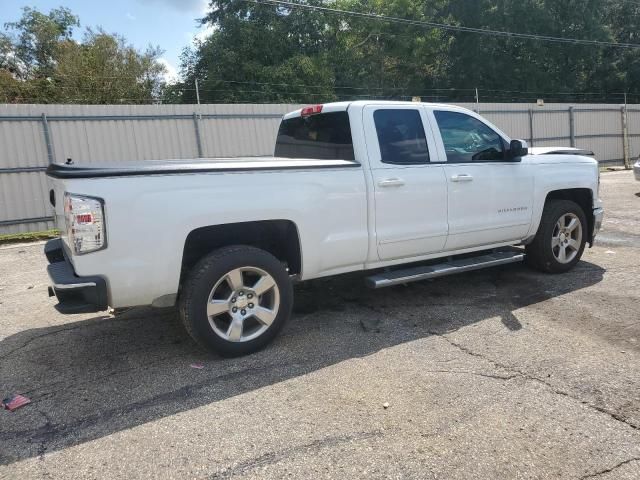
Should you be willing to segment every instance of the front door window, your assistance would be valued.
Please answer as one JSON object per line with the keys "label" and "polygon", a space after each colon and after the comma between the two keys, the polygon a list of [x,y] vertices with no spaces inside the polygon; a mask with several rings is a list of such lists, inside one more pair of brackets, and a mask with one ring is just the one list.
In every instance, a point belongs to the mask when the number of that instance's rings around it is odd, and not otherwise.
{"label": "front door window", "polygon": [[478,119],[463,113],[448,111],[434,111],[435,116],[445,148],[448,163],[469,163],[487,161],[505,161],[505,143],[502,137]]}

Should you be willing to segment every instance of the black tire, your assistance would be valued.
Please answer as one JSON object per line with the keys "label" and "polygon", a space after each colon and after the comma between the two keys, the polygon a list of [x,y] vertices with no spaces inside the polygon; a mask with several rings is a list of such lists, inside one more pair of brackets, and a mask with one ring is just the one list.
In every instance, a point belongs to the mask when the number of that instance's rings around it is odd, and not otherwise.
{"label": "black tire", "polygon": [[[222,248],[211,253],[200,260],[190,271],[183,283],[179,301],[179,313],[186,330],[194,340],[204,347],[222,356],[231,357],[244,355],[256,352],[271,342],[290,317],[293,300],[293,289],[288,273],[279,260],[269,253],[254,247],[240,245]],[[277,286],[279,297],[279,306],[273,322],[256,338],[244,341],[231,341],[220,336],[211,325],[207,311],[207,307],[212,290],[228,273],[240,268],[257,268],[269,274]]]}
{"label": "black tire", "polygon": [[[537,270],[548,273],[564,273],[570,270],[580,261],[586,244],[588,224],[583,209],[575,202],[568,200],[548,200],[545,205],[538,231],[532,243],[526,246],[526,263],[531,267]],[[579,220],[581,224],[581,239],[577,254],[572,260],[567,263],[561,263],[554,254],[552,247],[552,237],[557,224],[561,217],[568,214],[574,214]]]}

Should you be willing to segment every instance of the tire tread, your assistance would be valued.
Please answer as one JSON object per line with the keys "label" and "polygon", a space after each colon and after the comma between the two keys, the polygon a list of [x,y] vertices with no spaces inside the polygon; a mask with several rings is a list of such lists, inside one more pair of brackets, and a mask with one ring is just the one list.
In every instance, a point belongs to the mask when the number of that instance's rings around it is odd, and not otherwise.
{"label": "tire tread", "polygon": [[[187,275],[181,289],[181,293],[178,302],[178,310],[181,321],[190,337],[205,349],[212,350],[212,346],[206,340],[197,330],[195,325],[196,319],[194,313],[190,307],[195,301],[193,297],[199,284],[204,281],[209,272],[214,266],[230,256],[247,256],[258,253],[270,255],[269,253],[255,247],[244,245],[235,245],[218,249],[203,257],[191,270]],[[237,353],[230,350],[228,351],[217,349],[217,352],[225,356],[235,356],[244,354],[249,352],[241,351]]]}
{"label": "tire tread", "polygon": [[[578,204],[570,200],[556,199],[552,199],[547,201],[544,207],[538,231],[532,243],[526,246],[526,263],[532,268],[547,273],[563,273],[571,269],[581,258],[586,240],[586,218],[583,210]],[[560,214],[568,212],[573,212],[578,214],[582,221],[583,235],[581,248],[575,260],[568,264],[564,265],[558,263],[547,248],[548,237],[554,227]]]}

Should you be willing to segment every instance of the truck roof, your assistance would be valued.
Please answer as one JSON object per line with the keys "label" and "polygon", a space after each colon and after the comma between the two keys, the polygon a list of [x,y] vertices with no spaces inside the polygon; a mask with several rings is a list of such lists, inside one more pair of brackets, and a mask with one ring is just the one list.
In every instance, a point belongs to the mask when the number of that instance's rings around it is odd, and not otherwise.
{"label": "truck roof", "polygon": [[[465,112],[469,112],[470,110],[463,107],[451,104],[424,102],[401,101],[389,100],[358,100],[354,101],[332,102],[321,104],[316,104],[322,106],[322,113],[328,113],[341,111],[345,111],[351,106],[355,106],[362,107],[370,105],[419,105],[440,108],[445,108],[453,110],[457,110]],[[293,111],[284,115],[283,119],[296,118],[302,115],[303,108]]]}

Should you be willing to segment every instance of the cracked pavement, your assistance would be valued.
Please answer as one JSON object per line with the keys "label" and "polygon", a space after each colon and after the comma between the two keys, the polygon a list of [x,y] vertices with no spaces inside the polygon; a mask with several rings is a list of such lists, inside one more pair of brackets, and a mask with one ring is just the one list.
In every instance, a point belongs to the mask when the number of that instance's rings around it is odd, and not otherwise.
{"label": "cracked pavement", "polygon": [[[255,355],[229,360],[215,357],[198,348],[185,334],[171,310],[133,309],[115,318],[105,314],[62,316],[53,309],[54,300],[46,297],[47,280],[41,244],[0,246],[0,394],[24,393],[34,402],[15,412],[0,411],[0,478],[197,478],[409,478],[432,479],[506,478],[640,479],[640,185],[630,172],[609,172],[601,177],[606,210],[604,229],[595,247],[587,252],[576,269],[567,275],[548,276],[514,265],[378,291],[367,290],[358,274],[296,286],[295,316],[272,346]],[[203,362],[204,370],[189,368],[193,362]]]}

